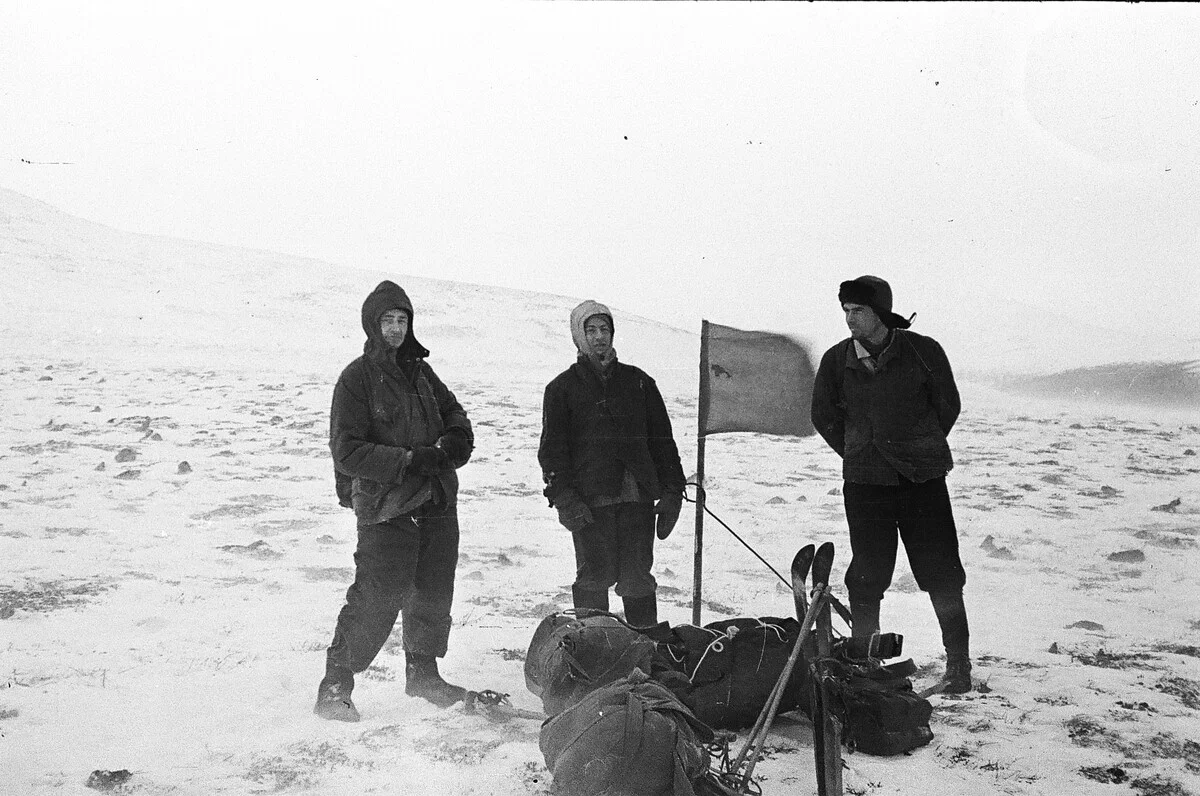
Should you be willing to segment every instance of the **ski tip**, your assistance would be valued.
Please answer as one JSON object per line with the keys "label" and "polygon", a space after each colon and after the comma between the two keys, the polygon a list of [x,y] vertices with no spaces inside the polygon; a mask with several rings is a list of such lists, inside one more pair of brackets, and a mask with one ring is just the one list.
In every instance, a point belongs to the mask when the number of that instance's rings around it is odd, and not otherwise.
{"label": "ski tip", "polygon": [[793,568],[812,560],[815,552],[815,547],[811,544],[807,544],[798,550],[793,559]]}

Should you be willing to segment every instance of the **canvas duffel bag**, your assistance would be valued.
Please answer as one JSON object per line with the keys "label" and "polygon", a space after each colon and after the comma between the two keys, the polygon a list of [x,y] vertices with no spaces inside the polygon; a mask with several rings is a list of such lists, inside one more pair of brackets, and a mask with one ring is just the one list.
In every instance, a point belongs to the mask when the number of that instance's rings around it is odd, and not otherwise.
{"label": "canvas duffel bag", "polygon": [[[664,646],[667,654],[672,657],[689,680],[687,690],[678,693],[699,719],[715,729],[738,729],[752,725],[765,705],[782,673],[799,633],[800,623],[793,618],[764,617],[760,618],[739,618],[711,623],[701,628],[690,625],[680,625],[672,629],[674,640]],[[809,704],[808,663],[816,654],[815,640],[810,633],[781,700],[779,712],[805,707]]]}
{"label": "canvas duffel bag", "polygon": [[548,716],[554,716],[592,690],[627,676],[637,667],[646,672],[651,671],[657,650],[655,643],[614,616],[603,613],[579,613],[570,611],[551,614],[543,619],[535,631],[526,655],[524,669],[527,688],[542,700],[544,709]]}
{"label": "canvas duffel bag", "polygon": [[554,717],[546,721],[541,730],[539,745],[553,778],[553,791],[561,796],[695,796],[697,786],[708,771],[710,759],[704,744],[713,740],[713,731],[697,719],[671,692],[637,668],[629,676],[592,691]]}

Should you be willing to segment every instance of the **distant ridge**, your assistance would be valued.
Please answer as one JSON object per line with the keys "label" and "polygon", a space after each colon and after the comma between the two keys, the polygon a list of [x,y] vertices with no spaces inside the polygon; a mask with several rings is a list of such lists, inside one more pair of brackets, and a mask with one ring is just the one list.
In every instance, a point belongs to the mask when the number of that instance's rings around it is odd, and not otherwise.
{"label": "distant ridge", "polygon": [[[0,187],[0,267],[6,280],[0,295],[0,353],[23,359],[113,360],[144,366],[186,366],[220,352],[225,367],[254,371],[335,373],[362,351],[361,301],[382,278],[397,281],[407,290],[417,310],[414,330],[443,374],[481,373],[480,364],[502,365],[510,379],[544,384],[576,358],[568,323],[569,312],[582,298],[413,276],[394,269],[354,268],[268,251],[126,232],[75,217],[39,201]],[[624,312],[615,305],[617,349],[624,360],[643,367],[682,394],[694,393],[698,379],[699,334]]]}
{"label": "distant ridge", "polygon": [[[367,262],[350,267],[270,251],[128,232],[75,217],[35,199],[0,187],[0,266],[6,279],[0,295],[0,349],[18,355],[111,358],[151,365],[191,361],[196,351],[224,350],[230,367],[335,370],[362,347],[355,311],[370,288],[383,277],[400,281],[418,306],[417,333],[439,362],[453,362],[467,368],[480,356],[511,366],[514,377],[550,378],[575,357],[566,321],[570,308],[585,297],[612,304],[602,289],[578,297],[405,275],[402,251],[386,270]],[[1200,357],[1200,339],[1170,339],[1138,329],[1113,329],[1072,319],[1055,311],[1018,302],[997,303],[978,298],[966,300],[949,291],[904,304],[906,309],[923,299],[917,332],[934,337],[947,351],[959,379],[994,383],[994,379],[1049,374],[1110,363]],[[692,394],[698,381],[699,319],[691,330],[623,312],[613,305],[617,326],[616,346],[623,360],[646,368],[658,381],[671,380]],[[778,331],[805,339],[816,356],[846,335],[833,299],[813,293],[790,308],[794,323],[785,328],[755,322],[733,323],[740,328]]]}
{"label": "distant ridge", "polygon": [[1200,407],[1200,360],[1152,363],[1130,362],[1074,369],[1048,375],[1005,379],[1000,385],[1002,389],[1012,392],[1043,397],[1057,397],[1113,403],[1179,407]]}

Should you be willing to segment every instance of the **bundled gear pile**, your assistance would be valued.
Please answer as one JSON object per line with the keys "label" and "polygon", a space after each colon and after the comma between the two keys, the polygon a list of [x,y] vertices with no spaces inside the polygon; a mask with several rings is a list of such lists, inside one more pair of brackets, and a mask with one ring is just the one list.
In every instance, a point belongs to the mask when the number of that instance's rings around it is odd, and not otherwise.
{"label": "bundled gear pile", "polygon": [[[833,640],[828,629],[831,606],[848,615],[827,587],[833,547],[827,544],[819,552],[807,545],[793,562],[792,581],[798,619],[772,617],[731,619],[707,624],[638,628],[607,612],[586,610],[550,614],[537,627],[525,659],[527,688],[541,699],[549,719],[542,725],[540,746],[554,778],[555,793],[573,796],[599,796],[612,793],[684,796],[750,793],[753,769],[776,714],[800,708],[812,720],[820,792],[840,793],[840,747],[873,755],[897,755],[929,743],[931,704],[912,689],[912,660],[885,665],[882,659],[901,655],[902,637],[889,633]],[[731,764],[728,747],[733,735],[713,732],[752,726],[744,749]],[[812,567],[814,603],[808,604],[805,583]]]}
{"label": "bundled gear pile", "polygon": [[910,677],[916,670],[911,658],[888,666],[875,659],[855,660],[839,656],[825,662],[824,676],[831,709],[843,725],[842,741],[848,749],[878,756],[898,755],[929,743],[934,738],[929,723],[933,706],[928,700],[914,692]]}

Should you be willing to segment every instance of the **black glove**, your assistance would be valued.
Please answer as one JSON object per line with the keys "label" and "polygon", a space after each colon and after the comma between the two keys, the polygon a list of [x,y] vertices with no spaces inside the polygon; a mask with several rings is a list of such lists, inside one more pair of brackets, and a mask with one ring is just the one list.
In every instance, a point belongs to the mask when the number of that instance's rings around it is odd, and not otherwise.
{"label": "black glove", "polygon": [[574,492],[569,490],[559,495],[554,502],[560,522],[565,528],[573,533],[581,531],[590,525],[594,520],[591,510]]}
{"label": "black glove", "polygon": [[672,532],[679,518],[682,507],[682,494],[678,492],[667,492],[658,500],[654,511],[657,516],[656,525],[656,534],[659,540],[665,540]]}
{"label": "black glove", "polygon": [[411,461],[409,465],[410,469],[421,475],[430,476],[436,475],[450,465],[446,452],[440,448],[433,446],[425,446],[413,449]]}
{"label": "black glove", "polygon": [[467,434],[462,429],[451,427],[438,439],[437,446],[443,450],[452,464],[459,466],[469,460],[473,447]]}

